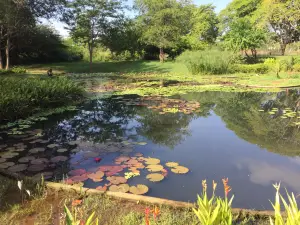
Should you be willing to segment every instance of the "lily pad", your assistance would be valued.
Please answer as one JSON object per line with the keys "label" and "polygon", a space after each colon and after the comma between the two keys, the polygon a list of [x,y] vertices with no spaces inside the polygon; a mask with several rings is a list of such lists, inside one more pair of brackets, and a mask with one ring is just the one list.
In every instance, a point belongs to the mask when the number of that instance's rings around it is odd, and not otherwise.
{"label": "lily pad", "polygon": [[140,176],[140,175],[139,171],[134,171],[136,172],[129,172],[125,173],[125,179],[127,179],[127,180],[133,177]]}
{"label": "lily pad", "polygon": [[135,156],[138,157],[143,157],[143,154],[141,153],[136,153]]}
{"label": "lily pad", "polygon": [[35,181],[40,181],[42,178],[43,176],[44,180],[48,180],[52,178],[53,174],[53,172],[42,172],[44,173],[39,173],[33,176],[32,179]]}
{"label": "lily pad", "polygon": [[51,144],[47,146],[47,147],[52,149],[60,146],[57,144]]}
{"label": "lily pad", "polygon": [[153,165],[161,163],[160,162],[160,160],[156,158],[145,158],[145,163],[149,165]]}
{"label": "lily pad", "polygon": [[126,156],[120,156],[116,158],[115,161],[117,163],[121,163],[126,162],[130,160],[130,157]]}
{"label": "lily pad", "polygon": [[137,145],[144,146],[148,144],[145,142],[136,142]]}
{"label": "lily pad", "polygon": [[67,150],[69,149],[61,148],[63,149],[58,149],[57,152],[62,153],[69,151]]}
{"label": "lily pad", "polygon": [[98,186],[96,189],[96,190],[103,191],[107,191],[107,186]]}
{"label": "lily pad", "polygon": [[5,169],[9,167],[13,166],[16,164],[13,162],[5,162],[0,164],[0,169]]}
{"label": "lily pad", "polygon": [[29,153],[36,154],[34,153],[44,152],[45,150],[45,148],[32,148],[34,149],[31,149],[30,148]]}
{"label": "lily pad", "polygon": [[80,142],[78,141],[70,141],[68,144],[72,146],[74,146],[78,144]]}
{"label": "lily pad", "polygon": [[158,182],[163,180],[164,178],[165,177],[161,174],[157,173],[153,173],[146,176],[146,178],[152,182]]}
{"label": "lily pad", "polygon": [[27,163],[35,159],[35,157],[33,156],[26,156],[28,157],[23,157],[18,160],[18,162],[23,163]]}
{"label": "lily pad", "polygon": [[16,172],[21,172],[27,169],[28,165],[27,167],[27,164],[17,164],[19,165],[15,165],[8,168],[8,171],[18,173]]}
{"label": "lily pad", "polygon": [[158,172],[163,170],[165,168],[161,165],[158,165],[154,164],[156,165],[149,165],[145,168],[147,168],[149,172]]}
{"label": "lily pad", "polygon": [[80,176],[75,176],[68,178],[70,179],[74,182],[76,183],[77,182],[83,182],[87,180],[88,178],[86,174],[84,174]]}
{"label": "lily pad", "polygon": [[136,186],[131,186],[129,190],[132,194],[141,195],[146,194],[149,190],[149,188],[145,185],[139,184]]}
{"label": "lily pad", "polygon": [[71,176],[79,176],[87,173],[88,172],[84,169],[78,169],[74,170],[69,171],[68,175],[69,174]]}
{"label": "lily pad", "polygon": [[57,157],[53,157],[51,160],[51,162],[55,163],[67,161],[68,159],[68,157],[64,156],[55,156]]}
{"label": "lily pad", "polygon": [[0,158],[0,163],[6,162],[7,159],[3,158]]}
{"label": "lily pad", "polygon": [[35,164],[37,165],[33,165],[29,166],[27,170],[30,171],[34,172],[38,172],[44,170],[45,169],[45,165],[43,164]]}
{"label": "lily pad", "polygon": [[116,185],[120,184],[127,183],[127,179],[125,177],[115,176],[110,176],[112,177],[107,177],[107,180],[111,182],[111,183]]}
{"label": "lily pad", "polygon": [[88,177],[89,178],[93,180],[95,182],[100,182],[104,179],[102,179],[104,176],[104,172],[100,171],[95,172],[97,173],[92,173],[87,175]]}
{"label": "lily pad", "polygon": [[37,158],[39,159],[35,159],[31,161],[31,164],[36,165],[41,164],[45,164],[49,163],[49,160],[45,158]]}
{"label": "lily pad", "polygon": [[173,168],[170,170],[174,173],[179,174],[185,174],[189,172],[189,169],[185,167],[181,166],[177,166]]}
{"label": "lily pad", "polygon": [[126,193],[129,191],[129,185],[127,184],[123,184],[119,185],[113,185],[109,187],[109,191],[115,192],[119,192]]}
{"label": "lily pad", "polygon": [[7,152],[2,155],[1,156],[2,158],[9,159],[13,158],[19,155],[19,153],[15,152]]}
{"label": "lily pad", "polygon": [[178,164],[180,163],[174,162],[168,162],[167,161],[166,166],[172,168],[180,165]]}
{"label": "lily pad", "polygon": [[40,141],[41,144],[45,144],[49,143],[49,140],[44,140]]}

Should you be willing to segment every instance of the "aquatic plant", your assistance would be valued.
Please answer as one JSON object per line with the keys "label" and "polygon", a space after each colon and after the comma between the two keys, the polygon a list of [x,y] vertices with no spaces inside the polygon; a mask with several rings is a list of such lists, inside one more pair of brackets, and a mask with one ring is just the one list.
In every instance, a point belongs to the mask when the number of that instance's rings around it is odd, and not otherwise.
{"label": "aquatic plant", "polygon": [[198,219],[200,224],[211,225],[231,225],[233,220],[232,216],[231,205],[234,197],[233,195],[229,201],[228,198],[228,194],[231,189],[228,183],[228,178],[223,180],[225,196],[225,199],[220,198],[215,196],[215,192],[217,185],[213,180],[213,193],[211,198],[208,197],[207,192],[207,185],[206,180],[202,180],[202,188],[203,186],[202,196],[198,195],[197,202],[197,208],[194,208],[193,210]]}
{"label": "aquatic plant", "polygon": [[94,219],[95,215],[95,212],[94,212],[90,215],[86,221],[86,222],[82,220],[78,220],[77,217],[77,209],[74,209],[72,213],[71,212],[67,206],[65,204],[64,208],[64,212],[65,210],[66,217],[65,221],[66,225],[98,225],[99,223],[98,218]]}

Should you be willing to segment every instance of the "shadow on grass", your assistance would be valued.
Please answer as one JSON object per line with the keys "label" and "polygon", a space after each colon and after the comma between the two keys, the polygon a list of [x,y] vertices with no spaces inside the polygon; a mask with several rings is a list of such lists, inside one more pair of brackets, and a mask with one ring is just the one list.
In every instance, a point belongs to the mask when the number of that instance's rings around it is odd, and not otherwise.
{"label": "shadow on grass", "polygon": [[[93,73],[109,73],[111,72],[130,73],[155,72],[160,73],[165,73],[170,72],[173,70],[175,63],[173,62],[169,62],[161,63],[157,61],[124,61],[120,62],[97,62],[93,63],[92,70]],[[31,70],[44,71],[50,68],[59,71],[69,73],[86,73],[90,72],[89,62],[71,62],[73,63],[68,63],[44,64],[27,66],[27,69]]]}

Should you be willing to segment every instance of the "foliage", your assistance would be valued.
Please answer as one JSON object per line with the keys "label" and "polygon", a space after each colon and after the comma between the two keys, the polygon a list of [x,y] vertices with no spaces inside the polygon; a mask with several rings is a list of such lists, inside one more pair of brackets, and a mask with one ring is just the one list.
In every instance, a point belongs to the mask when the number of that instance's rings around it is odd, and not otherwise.
{"label": "foliage", "polygon": [[177,58],[177,61],[184,64],[192,74],[224,74],[228,73],[230,64],[232,63],[234,58],[234,54],[232,52],[215,50],[211,49],[213,50],[195,51],[187,51],[185,52]]}
{"label": "foliage", "polygon": [[95,213],[94,211],[88,218],[86,222],[82,221],[77,219],[77,213],[75,208],[73,215],[66,205],[65,204],[64,208],[66,216],[66,225],[98,225],[99,223],[98,219],[94,219]]}
{"label": "foliage", "polygon": [[[295,225],[300,223],[300,211],[298,207],[297,201],[293,193],[289,194],[290,193],[286,192],[288,200],[287,202],[279,192],[280,190],[280,184],[275,184],[274,186],[276,190],[275,202],[272,205],[274,209],[275,214],[274,216],[274,220],[270,216],[270,224],[273,225]],[[282,215],[281,208],[282,203],[284,206],[286,217]]]}
{"label": "foliage", "polygon": [[263,30],[255,28],[250,22],[248,19],[242,18],[241,19],[237,19],[230,24],[229,28],[230,30],[222,38],[224,41],[227,48],[236,52],[239,51],[244,51],[247,56],[249,57],[247,51],[247,50],[251,50],[252,52],[253,57],[256,58],[256,49],[260,47],[264,42],[266,38],[265,36],[265,32]]}
{"label": "foliage", "polygon": [[0,96],[0,116],[1,120],[7,120],[14,119],[26,116],[32,113],[40,108],[46,108],[64,105],[68,102],[73,102],[82,97],[83,91],[81,87],[80,87],[70,80],[66,78],[41,79],[25,78],[10,77],[8,78],[0,78],[0,87],[1,91]]}
{"label": "foliage", "polygon": [[191,18],[191,28],[189,33],[185,38],[188,44],[192,49],[197,50],[202,50],[204,49],[215,42],[218,35],[218,30],[217,25],[219,21],[218,21],[214,6],[210,4],[206,5],[202,5],[198,7],[194,8],[193,7]]}
{"label": "foliage", "polygon": [[235,64],[230,66],[230,71],[233,73],[251,73],[260,74],[264,74],[268,73],[270,69],[268,65],[264,64],[249,64],[251,65],[243,64]]}
{"label": "foliage", "polygon": [[[232,225],[233,221],[231,209],[232,199],[233,201],[234,196],[229,200],[228,201],[227,195],[230,190],[230,187],[226,184],[228,183],[224,183],[225,195],[225,199],[221,199],[220,197],[215,197],[215,192],[217,185],[218,184],[213,181],[213,191],[212,196],[210,199],[207,195],[207,187],[206,180],[204,180],[203,182],[202,180],[203,191],[201,196],[198,195],[197,202],[197,208],[192,209],[198,218],[200,223],[200,224],[219,225]],[[223,178],[223,182],[226,181]]]}
{"label": "foliage", "polygon": [[174,47],[179,40],[180,40],[182,36],[188,33],[189,15],[189,10],[190,2],[183,0],[172,0],[168,1],[162,0],[135,0],[135,7],[139,10],[138,22],[142,31],[142,40],[146,43],[150,45],[154,45],[160,49],[160,60],[164,61],[165,57],[164,53],[164,49]]}

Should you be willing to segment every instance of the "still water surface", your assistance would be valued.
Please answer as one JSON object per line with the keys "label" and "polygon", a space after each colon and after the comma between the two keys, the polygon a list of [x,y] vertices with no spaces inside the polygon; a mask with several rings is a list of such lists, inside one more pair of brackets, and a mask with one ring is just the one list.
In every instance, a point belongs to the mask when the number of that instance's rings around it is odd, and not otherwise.
{"label": "still water surface", "polygon": [[[31,176],[44,171],[50,171],[54,172],[52,179],[62,179],[70,170],[82,168],[94,172],[96,168],[102,165],[112,165],[115,158],[121,154],[133,155],[138,152],[147,157],[152,157],[160,159],[163,166],[166,162],[172,161],[189,168],[190,172],[183,175],[175,174],[168,170],[168,175],[164,180],[158,183],[153,183],[146,179],[147,170],[142,170],[141,175],[128,180],[128,185],[144,184],[148,186],[150,190],[147,195],[151,196],[183,201],[195,201],[197,193],[202,191],[201,181],[206,179],[210,188],[212,180],[218,181],[218,189],[217,194],[223,196],[221,178],[228,177],[232,190],[231,194],[235,195],[233,207],[264,209],[272,209],[269,200],[273,200],[275,191],[272,184],[281,181],[283,186],[296,194],[300,194],[300,137],[298,125],[294,125],[299,120],[297,113],[294,117],[281,118],[287,110],[298,112],[300,91],[291,91],[279,93],[229,93],[215,92],[193,93],[181,96],[174,96],[173,98],[188,101],[196,101],[200,103],[200,111],[189,114],[179,113],[171,113],[161,114],[144,106],[132,104],[128,104],[134,96],[93,100],[80,106],[78,111],[50,116],[47,121],[39,122],[27,130],[38,129],[43,129],[43,139],[51,141],[46,144],[31,143],[2,133],[3,143],[9,146],[20,142],[26,145],[25,150],[15,157],[7,160],[18,163],[19,157],[30,156],[51,160],[54,156],[61,155],[68,157],[68,161],[57,163],[50,163],[40,171],[23,171],[20,172]],[[119,148],[123,140],[137,142],[147,142],[145,146],[133,145],[131,153],[126,146],[119,151],[111,149],[109,153],[104,148],[109,143],[118,143]],[[67,152],[59,153],[47,148],[44,152],[32,154],[27,151],[35,147],[44,147],[52,143],[57,143],[62,148],[68,148]],[[94,182],[89,179],[84,182],[85,187],[95,188],[106,181]],[[97,154],[81,160],[86,152],[97,152]],[[76,146],[71,147],[67,144],[71,141],[78,141]],[[102,158],[100,163],[95,163],[94,156]],[[124,171],[119,174],[124,176]]]}

